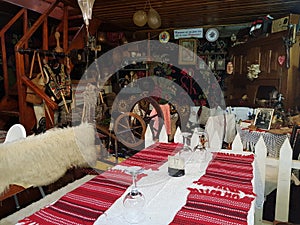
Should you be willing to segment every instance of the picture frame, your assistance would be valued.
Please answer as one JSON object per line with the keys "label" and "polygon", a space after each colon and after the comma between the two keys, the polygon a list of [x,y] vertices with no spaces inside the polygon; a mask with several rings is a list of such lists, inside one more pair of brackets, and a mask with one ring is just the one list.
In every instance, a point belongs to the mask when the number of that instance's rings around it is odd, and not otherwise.
{"label": "picture frame", "polygon": [[195,65],[197,62],[197,43],[196,39],[180,39],[179,42],[179,53],[178,64],[181,65]]}
{"label": "picture frame", "polygon": [[223,57],[219,55],[216,60],[216,70],[225,70],[225,57]]}
{"label": "picture frame", "polygon": [[206,56],[199,56],[198,60],[196,61],[198,61],[196,65],[196,68],[199,70],[205,70],[206,68],[207,63],[206,62],[207,58],[206,60]]}
{"label": "picture frame", "polygon": [[258,128],[266,130],[269,130],[271,126],[273,116],[274,112],[274,109],[268,108],[257,108],[256,110],[256,114],[254,122],[254,125]]}

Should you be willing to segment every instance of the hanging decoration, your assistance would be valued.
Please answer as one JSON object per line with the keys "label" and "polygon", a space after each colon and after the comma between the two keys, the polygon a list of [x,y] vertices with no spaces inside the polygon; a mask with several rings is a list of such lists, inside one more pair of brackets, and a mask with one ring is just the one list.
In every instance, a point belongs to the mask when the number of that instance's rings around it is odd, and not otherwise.
{"label": "hanging decoration", "polygon": [[[145,4],[144,10],[139,10],[133,14],[133,20],[134,24],[140,27],[142,27],[147,23],[150,28],[155,29],[159,28],[161,25],[161,19],[159,13],[154,9],[152,7],[150,3],[151,2],[147,0]],[[145,11],[148,4],[149,4],[149,10],[147,14],[146,11]]]}
{"label": "hanging decoration", "polygon": [[150,8],[148,12],[148,18],[147,22],[149,27],[153,29],[156,29],[160,27],[161,25],[161,21],[160,16],[156,10],[151,7]]}
{"label": "hanging decoration", "polygon": [[248,79],[252,80],[251,81],[258,78],[259,73],[261,72],[260,69],[260,65],[258,64],[251,64],[251,65],[246,68],[248,68],[248,72],[247,75]]}
{"label": "hanging decoration", "polygon": [[78,3],[82,12],[84,22],[88,28],[89,25],[89,20],[92,19],[92,10],[95,0],[78,0]]}
{"label": "hanging decoration", "polygon": [[147,14],[146,12],[142,10],[138,10],[138,11],[134,13],[133,18],[133,22],[134,20],[135,25],[142,27],[143,26],[147,23]]}

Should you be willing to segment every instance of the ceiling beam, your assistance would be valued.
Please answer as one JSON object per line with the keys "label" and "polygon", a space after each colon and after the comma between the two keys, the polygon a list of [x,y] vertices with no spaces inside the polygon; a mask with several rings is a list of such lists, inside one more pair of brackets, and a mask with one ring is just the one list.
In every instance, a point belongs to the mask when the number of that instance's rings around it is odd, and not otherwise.
{"label": "ceiling beam", "polygon": [[[48,1],[40,0],[29,0],[31,1],[25,0],[4,0],[2,1],[7,2],[32,11],[42,14],[48,9],[55,0]],[[63,16],[63,9],[60,7],[56,7],[53,11],[49,16],[59,20],[61,20]]]}

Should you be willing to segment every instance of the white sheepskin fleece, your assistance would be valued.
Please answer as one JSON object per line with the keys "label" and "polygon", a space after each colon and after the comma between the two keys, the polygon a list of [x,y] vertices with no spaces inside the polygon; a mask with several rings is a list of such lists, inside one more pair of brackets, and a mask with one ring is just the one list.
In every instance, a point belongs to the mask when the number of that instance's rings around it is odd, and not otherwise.
{"label": "white sheepskin fleece", "polygon": [[56,128],[48,130],[45,133],[34,136],[29,136],[25,139],[10,143],[4,144],[0,144],[0,193],[6,190],[10,184],[16,184],[24,187],[35,186],[41,186],[51,184],[63,176],[68,169],[74,167],[91,166],[95,165],[97,158],[97,148],[95,144],[95,129],[93,125],[84,123],[76,127],[60,128]]}

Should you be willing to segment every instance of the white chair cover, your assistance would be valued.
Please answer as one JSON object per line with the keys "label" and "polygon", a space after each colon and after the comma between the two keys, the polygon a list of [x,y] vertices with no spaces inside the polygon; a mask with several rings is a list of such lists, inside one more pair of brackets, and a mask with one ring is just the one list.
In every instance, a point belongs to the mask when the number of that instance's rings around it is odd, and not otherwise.
{"label": "white chair cover", "polygon": [[191,106],[190,109],[189,121],[194,124],[198,123],[198,112],[200,108],[200,106]]}
{"label": "white chair cover", "polygon": [[224,129],[225,131],[224,124],[224,115],[221,115],[217,116],[212,116],[208,118],[205,128],[205,130],[208,135],[208,144],[209,148],[220,149],[222,148],[223,139],[224,135]]}
{"label": "white chair cover", "polygon": [[26,138],[26,131],[23,125],[21,124],[15,124],[8,130],[4,143],[8,143],[16,141],[22,139]]}
{"label": "white chair cover", "polygon": [[227,114],[225,115],[226,123],[226,127],[225,131],[224,140],[226,143],[232,143],[235,137],[237,132],[236,131],[236,122],[235,115],[233,114]]}

